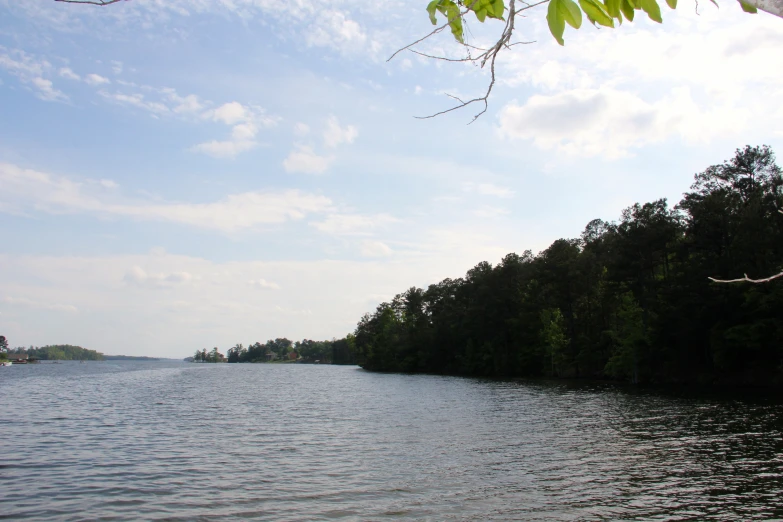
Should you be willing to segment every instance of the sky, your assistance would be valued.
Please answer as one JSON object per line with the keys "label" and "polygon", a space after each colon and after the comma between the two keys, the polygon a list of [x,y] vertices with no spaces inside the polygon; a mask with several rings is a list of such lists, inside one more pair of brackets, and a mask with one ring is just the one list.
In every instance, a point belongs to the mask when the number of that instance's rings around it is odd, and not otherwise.
{"label": "sky", "polygon": [[[473,65],[433,60],[406,51],[387,61],[394,51],[432,31],[423,1],[295,0],[286,4],[265,0],[130,0],[106,7],[57,3],[52,0],[0,0],[0,332],[14,346],[73,344],[110,354],[185,357],[202,348],[226,348],[279,337],[325,340],[352,332],[361,316],[405,289],[459,277],[482,260],[495,264],[508,252],[541,251],[556,239],[578,237],[590,219],[616,220],[625,207],[664,197],[676,205],[697,172],[730,158],[738,146],[767,144],[783,155],[783,20],[764,13],[747,15],[736,2],[682,2],[676,12],[664,7],[662,26],[642,17],[615,29],[567,29],[563,48],[547,32],[544,6],[517,21],[518,45],[501,57],[487,112],[471,124],[475,110],[471,107],[431,119],[416,119],[452,107],[452,96],[481,96],[489,79],[487,71]],[[447,33],[422,42],[421,52],[457,58],[461,51]],[[469,42],[482,46],[501,30],[499,22],[469,23]]]}

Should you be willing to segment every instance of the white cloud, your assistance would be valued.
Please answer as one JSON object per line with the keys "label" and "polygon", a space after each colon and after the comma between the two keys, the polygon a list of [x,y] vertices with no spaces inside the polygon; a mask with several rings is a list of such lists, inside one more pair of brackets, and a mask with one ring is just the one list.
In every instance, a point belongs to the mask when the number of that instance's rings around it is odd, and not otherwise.
{"label": "white cloud", "polygon": [[113,60],[111,61],[112,67],[112,72],[116,75],[120,75],[123,71],[123,63],[120,61]]}
{"label": "white cloud", "polygon": [[[778,20],[773,17],[743,15],[737,3],[729,3],[720,9],[706,8],[700,16],[679,9],[661,26],[635,22],[615,31],[569,31],[565,50],[552,43],[550,36],[540,45],[526,47],[524,53],[506,53],[503,59],[504,74],[498,81],[511,86],[530,85],[538,91],[528,99],[508,104],[500,113],[500,133],[508,137],[529,140],[538,148],[559,150],[573,156],[599,156],[611,159],[632,155],[635,149],[678,137],[690,144],[706,144],[723,135],[741,136],[752,120],[754,132],[771,132],[783,126],[783,111],[770,111],[769,100],[778,98],[783,90],[783,39]],[[547,28],[539,23],[538,28],[543,34]]]}
{"label": "white cloud", "polygon": [[506,187],[503,187],[489,183],[481,183],[467,182],[462,184],[463,191],[477,193],[481,195],[492,196],[502,198],[512,198],[516,192]]}
{"label": "white cloud", "polygon": [[69,96],[55,88],[53,82],[45,77],[51,69],[51,65],[47,60],[39,58],[19,50],[8,50],[0,45],[0,67],[6,70],[25,84],[31,85],[40,99],[47,101],[67,101]]}
{"label": "white cloud", "polygon": [[255,141],[248,140],[240,141],[218,141],[214,140],[209,142],[201,143],[190,148],[191,151],[204,153],[215,158],[234,158],[240,153],[253,149],[257,145]]}
{"label": "white cloud", "polygon": [[108,100],[124,105],[128,105],[148,111],[156,115],[164,114],[169,112],[169,108],[164,104],[160,102],[148,101],[143,94],[139,93],[130,94],[118,93],[111,93],[104,91],[99,91],[99,95]]}
{"label": "white cloud", "polygon": [[352,125],[341,127],[338,119],[332,115],[327,121],[325,130],[323,135],[325,147],[333,148],[344,143],[350,144],[355,140],[358,135],[358,130]]}
{"label": "white cloud", "polygon": [[30,80],[30,82],[38,91],[38,97],[46,101],[64,101],[69,99],[64,93],[53,87],[53,82],[49,80],[39,77],[35,77]]}
{"label": "white cloud", "polygon": [[298,309],[276,306],[275,309],[278,312],[284,315],[291,316],[312,316],[313,312],[309,309]]}
{"label": "white cloud", "polygon": [[81,79],[81,77],[69,68],[65,67],[59,70],[59,75],[64,78],[72,80],[77,80],[77,81]]}
{"label": "white cloud", "polygon": [[294,127],[294,131],[295,135],[302,137],[306,136],[310,132],[310,128],[307,124],[299,122],[300,123],[296,123]]}
{"label": "white cloud", "polygon": [[24,78],[37,76],[41,76],[45,71],[51,67],[48,61],[37,58],[20,50],[7,50],[3,47],[0,47],[0,66],[11,73]]}
{"label": "white cloud", "polygon": [[40,3],[3,0],[2,5],[21,18],[26,17],[54,31],[91,33],[100,38],[119,37],[145,37],[168,43],[173,38],[181,39],[189,34],[184,28],[181,18],[193,20],[196,15],[212,15],[232,19],[234,23],[250,23],[251,19],[263,24],[266,31],[284,41],[303,41],[309,46],[330,49],[342,54],[349,54],[378,59],[387,57],[383,47],[388,48],[417,34],[420,26],[399,21],[395,15],[390,16],[390,5],[382,6],[357,0],[341,0],[337,2],[325,2],[314,0],[296,0],[291,9],[280,9],[279,3],[269,0],[173,0],[146,2],[129,2],[120,10],[67,10]]}
{"label": "white cloud", "polygon": [[400,220],[388,214],[365,215],[357,214],[335,214],[327,215],[325,220],[318,222],[311,222],[311,225],[323,232],[336,235],[367,235],[376,229],[390,224],[399,222]]}
{"label": "white cloud", "polygon": [[257,135],[258,129],[255,124],[249,122],[240,124],[234,126],[232,130],[232,139],[239,141],[247,141],[251,140]]}
{"label": "white cloud", "polygon": [[204,113],[203,117],[232,126],[231,139],[222,141],[215,140],[193,146],[190,150],[207,154],[217,158],[232,158],[242,152],[252,149],[258,144],[255,139],[260,126],[271,127],[277,124],[277,118],[266,115],[264,109],[259,107],[247,106],[235,101],[223,105],[215,109]]}
{"label": "white cloud", "polygon": [[498,218],[504,215],[508,215],[509,211],[505,208],[489,206],[482,206],[472,212],[474,216],[482,218],[493,219]]}
{"label": "white cloud", "polygon": [[392,248],[380,241],[368,241],[370,240],[362,242],[361,248],[361,255],[367,257],[387,257],[393,254]]}
{"label": "white cloud", "polygon": [[167,274],[161,273],[150,274],[138,266],[134,266],[126,272],[123,278],[123,282],[130,285],[142,287],[161,288],[165,288],[187,283],[195,279],[190,273],[182,271],[172,272]]}
{"label": "white cloud", "polygon": [[221,106],[208,113],[208,117],[216,121],[222,122],[228,125],[233,125],[240,122],[247,121],[249,117],[249,110],[239,102],[234,101]]}
{"label": "white cloud", "polygon": [[88,214],[110,217],[122,217],[145,221],[158,221],[169,222],[225,232],[232,232],[301,219],[311,214],[323,213],[332,210],[332,203],[327,197],[291,190],[272,192],[248,192],[229,195],[217,201],[205,203],[188,203],[126,199],[116,190],[106,191],[101,182],[79,181],[22,168],[9,164],[0,164],[0,212],[24,215],[34,212],[53,214]]}
{"label": "white cloud", "polygon": [[323,9],[317,16],[313,17],[313,22],[306,34],[305,41],[309,46],[330,47],[344,53],[354,52],[362,48],[368,40],[367,35],[358,23],[348,17],[347,13],[330,9]]}
{"label": "white cloud", "polygon": [[15,307],[22,306],[36,309],[56,311],[72,313],[76,313],[80,310],[75,306],[70,304],[64,304],[41,302],[25,298],[12,297],[8,296],[1,301]]}
{"label": "white cloud", "polygon": [[531,140],[541,149],[555,149],[577,156],[600,156],[611,159],[627,156],[635,149],[653,143],[660,142],[672,136],[678,136],[690,143],[704,142],[715,136],[743,128],[748,118],[746,111],[730,107],[700,108],[692,98],[688,88],[679,88],[671,90],[669,95],[652,104],[629,92],[609,89],[594,90],[576,89],[550,95],[535,95],[522,105],[512,103],[503,108],[499,116],[499,132],[507,138]]}
{"label": "white cloud", "polygon": [[334,159],[332,156],[321,156],[316,154],[311,147],[301,145],[290,152],[288,156],[283,162],[283,166],[287,173],[296,172],[310,174],[322,174],[327,170]]}
{"label": "white cloud", "polygon": [[179,114],[194,114],[200,112],[205,106],[198,96],[194,95],[179,96],[173,89],[165,89],[169,100],[174,103],[173,112]]}
{"label": "white cloud", "polygon": [[103,85],[111,83],[109,79],[94,73],[92,73],[85,76],[84,80],[87,84],[95,86]]}
{"label": "white cloud", "polygon": [[258,278],[260,279],[251,280],[247,283],[252,287],[268,290],[276,290],[281,289],[279,285],[273,282],[270,282],[262,278]]}

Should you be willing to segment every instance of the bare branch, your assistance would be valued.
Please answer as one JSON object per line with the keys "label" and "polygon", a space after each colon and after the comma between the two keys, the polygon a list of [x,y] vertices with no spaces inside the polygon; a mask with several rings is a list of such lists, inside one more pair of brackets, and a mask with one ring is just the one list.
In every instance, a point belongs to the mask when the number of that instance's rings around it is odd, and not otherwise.
{"label": "bare branch", "polygon": [[53,0],[56,2],[70,3],[81,4],[88,4],[100,6],[110,5],[124,0]]}
{"label": "bare branch", "polygon": [[783,277],[783,270],[777,274],[767,278],[759,279],[751,279],[745,273],[743,278],[736,279],[730,280],[720,280],[710,277],[708,279],[716,283],[733,283],[740,282],[761,283],[765,283]]}
{"label": "bare branch", "polygon": [[[742,274],[745,276],[742,278],[730,280],[721,280],[710,277],[707,278],[713,282],[720,283],[732,283],[741,282],[760,283],[764,283],[769,282],[773,280],[778,279],[783,277],[783,271],[775,275],[766,278],[758,279],[752,279],[747,276],[747,274]],[[778,209],[778,212],[783,214],[783,210]]]}

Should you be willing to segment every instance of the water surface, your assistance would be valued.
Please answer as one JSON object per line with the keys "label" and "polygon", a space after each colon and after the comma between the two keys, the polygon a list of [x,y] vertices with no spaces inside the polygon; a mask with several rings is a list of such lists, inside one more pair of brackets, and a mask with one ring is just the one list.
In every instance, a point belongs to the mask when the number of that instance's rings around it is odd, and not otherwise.
{"label": "water surface", "polygon": [[299,365],[227,365],[126,361],[29,365],[0,368],[0,431],[4,445],[0,458],[0,518],[49,520],[124,519],[206,520],[213,519],[317,520],[597,520],[612,519],[676,520],[783,519],[783,404],[760,393],[753,396],[662,393],[605,385],[497,381],[417,375],[373,374],[354,367]]}

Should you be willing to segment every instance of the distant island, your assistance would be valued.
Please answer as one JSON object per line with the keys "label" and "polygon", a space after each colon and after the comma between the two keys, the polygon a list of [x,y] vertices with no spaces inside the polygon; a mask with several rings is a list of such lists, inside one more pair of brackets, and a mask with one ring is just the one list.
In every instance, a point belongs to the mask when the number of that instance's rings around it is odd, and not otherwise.
{"label": "distant island", "polygon": [[48,346],[37,347],[31,346],[28,348],[20,347],[8,349],[7,353],[12,354],[26,354],[31,360],[90,360],[101,361],[106,359],[103,354],[94,350],[86,349],[78,346],[66,345],[46,345]]}

